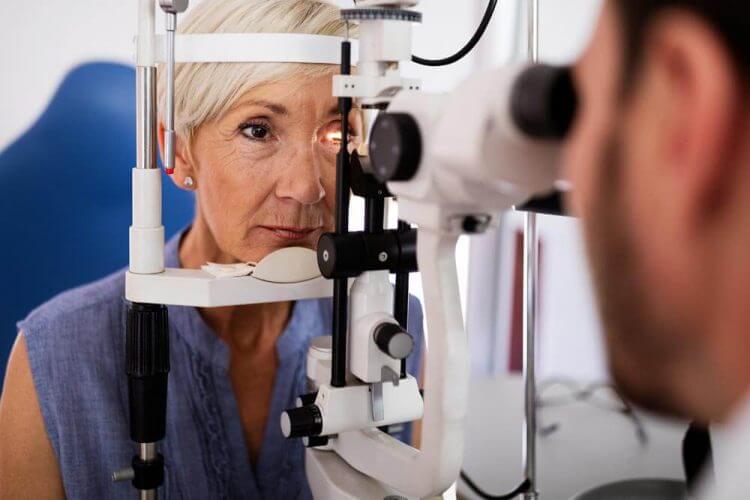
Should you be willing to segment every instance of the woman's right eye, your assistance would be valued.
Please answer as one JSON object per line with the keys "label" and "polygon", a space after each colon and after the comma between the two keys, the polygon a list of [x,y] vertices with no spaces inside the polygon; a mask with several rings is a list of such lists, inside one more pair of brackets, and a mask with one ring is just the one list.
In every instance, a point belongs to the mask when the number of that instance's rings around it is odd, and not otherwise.
{"label": "woman's right eye", "polygon": [[253,140],[264,141],[268,139],[270,135],[270,130],[266,125],[260,124],[249,124],[245,125],[241,128],[242,134],[249,138]]}

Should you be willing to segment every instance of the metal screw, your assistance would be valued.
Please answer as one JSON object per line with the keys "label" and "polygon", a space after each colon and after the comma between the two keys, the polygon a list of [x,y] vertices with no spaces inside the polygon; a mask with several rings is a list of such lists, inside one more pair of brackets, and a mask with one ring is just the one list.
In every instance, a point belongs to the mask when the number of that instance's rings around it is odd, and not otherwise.
{"label": "metal screw", "polygon": [[382,262],[386,262],[388,259],[388,254],[385,252],[381,252],[378,257],[379,261]]}
{"label": "metal screw", "polygon": [[134,479],[135,475],[134,471],[132,467],[129,467],[113,472],[112,476],[112,481],[115,482],[129,481]]}
{"label": "metal screw", "polygon": [[329,252],[326,250],[324,250],[323,254],[323,258],[324,262],[328,262],[329,260]]}

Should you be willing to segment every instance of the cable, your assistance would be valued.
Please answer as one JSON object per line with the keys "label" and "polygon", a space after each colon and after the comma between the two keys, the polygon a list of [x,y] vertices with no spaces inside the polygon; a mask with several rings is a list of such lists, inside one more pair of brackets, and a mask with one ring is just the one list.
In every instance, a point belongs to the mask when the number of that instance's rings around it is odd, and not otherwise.
{"label": "cable", "polygon": [[470,479],[466,473],[462,469],[460,476],[463,481],[468,485],[473,492],[482,498],[489,500],[511,500],[521,494],[528,492],[530,485],[530,481],[527,479],[511,492],[503,495],[492,495],[487,493],[480,488]]}
{"label": "cable", "polygon": [[471,52],[481,39],[485,32],[492,18],[497,6],[497,0],[489,0],[488,6],[480,23],[476,31],[467,44],[456,53],[448,57],[441,59],[426,59],[413,55],[412,61],[421,65],[433,67],[444,66],[452,64],[458,61]]}

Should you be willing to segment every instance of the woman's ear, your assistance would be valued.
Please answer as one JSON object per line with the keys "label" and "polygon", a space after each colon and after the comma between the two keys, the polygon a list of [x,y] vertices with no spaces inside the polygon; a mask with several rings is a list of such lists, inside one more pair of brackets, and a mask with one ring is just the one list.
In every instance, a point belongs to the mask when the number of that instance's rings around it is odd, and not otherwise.
{"label": "woman's ear", "polygon": [[[175,135],[175,169],[173,174],[169,176],[177,187],[191,191],[196,190],[197,178],[196,173],[193,165],[187,152],[187,145],[179,136]],[[159,122],[157,135],[162,163],[164,163],[165,139],[165,128],[163,123]]]}

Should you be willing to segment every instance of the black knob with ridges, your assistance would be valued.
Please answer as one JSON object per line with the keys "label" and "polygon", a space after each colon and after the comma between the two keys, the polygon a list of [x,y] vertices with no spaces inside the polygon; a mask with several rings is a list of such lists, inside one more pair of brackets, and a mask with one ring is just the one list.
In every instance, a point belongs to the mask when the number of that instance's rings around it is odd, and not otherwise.
{"label": "black knob with ridges", "polygon": [[322,432],[322,416],[319,407],[314,404],[304,406],[286,410],[281,415],[280,422],[282,433],[286,438],[295,438],[317,436]]}

